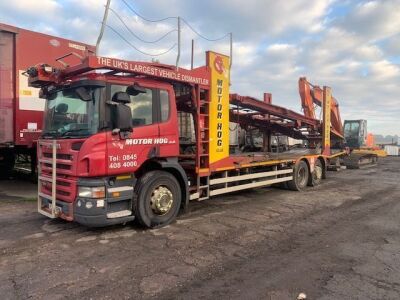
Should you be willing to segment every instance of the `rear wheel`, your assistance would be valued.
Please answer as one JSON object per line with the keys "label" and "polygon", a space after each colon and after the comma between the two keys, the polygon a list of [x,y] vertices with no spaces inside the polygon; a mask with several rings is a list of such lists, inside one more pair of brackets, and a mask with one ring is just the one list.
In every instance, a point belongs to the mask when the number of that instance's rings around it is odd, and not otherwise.
{"label": "rear wheel", "polygon": [[167,225],[175,219],[179,211],[181,200],[181,193],[180,186],[176,178],[168,172],[156,170],[147,173],[138,180],[136,192],[137,196],[136,201],[134,201],[135,215],[136,219],[144,226],[150,228],[155,228]]}
{"label": "rear wheel", "polygon": [[305,189],[308,183],[309,179],[309,169],[307,164],[305,161],[301,160],[295,165],[293,174],[293,178],[292,180],[287,182],[287,185],[290,190],[299,191]]}

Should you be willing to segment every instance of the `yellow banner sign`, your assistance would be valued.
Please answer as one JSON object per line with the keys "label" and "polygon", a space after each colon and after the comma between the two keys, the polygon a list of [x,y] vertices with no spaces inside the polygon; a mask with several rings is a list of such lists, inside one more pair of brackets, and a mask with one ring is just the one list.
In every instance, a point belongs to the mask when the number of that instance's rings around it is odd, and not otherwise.
{"label": "yellow banner sign", "polygon": [[209,121],[209,139],[210,143],[209,147],[210,155],[210,164],[229,156],[229,107],[230,65],[230,57],[209,51],[207,54],[207,64],[211,71],[210,94]]}
{"label": "yellow banner sign", "polygon": [[330,148],[331,144],[330,140],[331,126],[331,107],[332,97],[331,88],[328,87],[324,87],[323,92],[323,154],[328,155],[330,154]]}

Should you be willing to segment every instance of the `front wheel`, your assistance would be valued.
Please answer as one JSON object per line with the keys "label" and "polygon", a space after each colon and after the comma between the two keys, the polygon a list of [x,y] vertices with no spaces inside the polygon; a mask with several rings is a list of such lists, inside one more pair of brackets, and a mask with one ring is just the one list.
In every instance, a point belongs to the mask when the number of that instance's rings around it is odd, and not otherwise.
{"label": "front wheel", "polygon": [[290,190],[299,191],[305,189],[308,183],[309,179],[309,169],[307,164],[305,161],[301,160],[302,161],[297,162],[294,168],[293,174],[293,178],[292,180],[287,182],[287,185]]}
{"label": "front wheel", "polygon": [[151,171],[143,175],[138,181],[136,191],[137,196],[134,202],[135,216],[139,223],[146,227],[151,228],[163,227],[173,222],[178,214],[181,203],[181,191],[180,186],[176,178],[170,173],[163,171],[158,170],[154,171]]}

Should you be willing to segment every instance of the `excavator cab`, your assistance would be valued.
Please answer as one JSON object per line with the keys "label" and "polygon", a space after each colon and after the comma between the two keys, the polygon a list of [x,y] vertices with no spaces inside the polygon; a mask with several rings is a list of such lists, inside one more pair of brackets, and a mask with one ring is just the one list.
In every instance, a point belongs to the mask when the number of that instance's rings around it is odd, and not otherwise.
{"label": "excavator cab", "polygon": [[[345,145],[351,149],[351,155],[343,159],[344,164],[347,168],[356,169],[361,167],[365,165],[373,165],[377,163],[378,157],[378,153],[373,148],[369,149],[370,146],[367,141],[367,120],[344,120],[344,131]],[[371,140],[370,143],[374,143]],[[373,141],[373,136],[371,135]]]}
{"label": "excavator cab", "polygon": [[367,121],[365,120],[345,120],[344,123],[344,131],[345,145],[351,149],[358,149],[364,146],[367,138]]}

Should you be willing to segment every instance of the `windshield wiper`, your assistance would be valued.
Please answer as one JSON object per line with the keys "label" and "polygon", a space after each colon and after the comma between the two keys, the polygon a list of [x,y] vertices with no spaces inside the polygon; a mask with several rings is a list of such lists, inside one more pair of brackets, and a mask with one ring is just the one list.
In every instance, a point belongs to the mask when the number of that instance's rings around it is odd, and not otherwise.
{"label": "windshield wiper", "polygon": [[82,136],[89,135],[90,133],[88,129],[86,128],[81,128],[79,129],[72,129],[64,132],[59,136],[69,136],[69,135],[74,133],[78,133],[82,131],[86,131],[86,133],[84,134],[80,134],[77,136]]}
{"label": "windshield wiper", "polygon": [[50,131],[46,131],[42,133],[42,137],[57,137],[59,134],[60,133],[56,130],[48,130]]}

